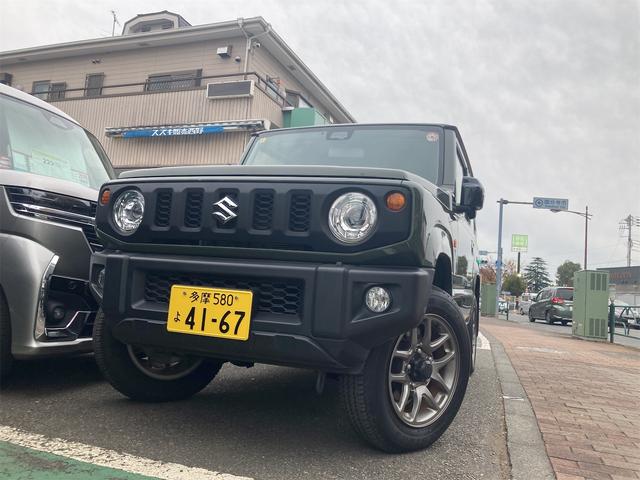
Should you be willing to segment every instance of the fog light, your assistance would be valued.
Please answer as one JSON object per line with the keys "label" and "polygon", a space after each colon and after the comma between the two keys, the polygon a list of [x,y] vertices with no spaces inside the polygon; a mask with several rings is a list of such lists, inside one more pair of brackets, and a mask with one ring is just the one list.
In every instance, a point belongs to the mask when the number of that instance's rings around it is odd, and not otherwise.
{"label": "fog light", "polygon": [[375,313],[381,313],[385,311],[390,307],[391,301],[391,297],[388,291],[381,287],[376,286],[371,288],[366,292],[365,299],[366,305],[368,309]]}
{"label": "fog light", "polygon": [[60,307],[55,307],[52,312],[52,316],[55,321],[59,321],[65,318],[66,312],[64,308]]}

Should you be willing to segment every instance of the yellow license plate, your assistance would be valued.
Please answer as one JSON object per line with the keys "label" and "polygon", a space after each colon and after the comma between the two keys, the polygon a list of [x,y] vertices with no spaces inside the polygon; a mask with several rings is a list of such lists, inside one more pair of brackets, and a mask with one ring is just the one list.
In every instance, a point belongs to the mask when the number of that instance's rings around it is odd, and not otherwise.
{"label": "yellow license plate", "polygon": [[246,341],[249,336],[253,293],[250,291],[199,287],[180,285],[173,285],[171,289],[167,325],[167,330],[171,332],[216,337],[228,339]]}

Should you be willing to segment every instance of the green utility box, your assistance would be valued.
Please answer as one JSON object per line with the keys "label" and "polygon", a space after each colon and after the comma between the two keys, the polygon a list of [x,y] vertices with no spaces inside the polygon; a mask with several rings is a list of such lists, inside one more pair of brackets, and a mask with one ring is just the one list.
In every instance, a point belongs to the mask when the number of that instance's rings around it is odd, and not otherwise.
{"label": "green utility box", "polygon": [[573,281],[574,289],[573,312],[573,323],[572,332],[574,336],[597,340],[606,340],[608,331],[609,274],[601,271],[584,270],[575,273]]}
{"label": "green utility box", "polygon": [[328,123],[325,117],[314,108],[295,108],[283,111],[283,127],[287,128],[318,125],[323,125]]}
{"label": "green utility box", "polygon": [[496,284],[483,283],[481,286],[481,315],[490,316],[496,316]]}

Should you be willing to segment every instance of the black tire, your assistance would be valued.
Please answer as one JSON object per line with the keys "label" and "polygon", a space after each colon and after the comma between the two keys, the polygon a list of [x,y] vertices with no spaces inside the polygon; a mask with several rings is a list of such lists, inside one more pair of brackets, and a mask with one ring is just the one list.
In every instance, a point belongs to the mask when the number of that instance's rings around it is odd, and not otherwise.
{"label": "black tire", "polygon": [[561,323],[564,327],[565,326],[570,322],[566,320],[562,320]]}
{"label": "black tire", "polygon": [[426,312],[437,314],[445,321],[454,333],[460,353],[459,369],[454,392],[448,406],[434,422],[424,427],[410,427],[400,420],[393,409],[388,392],[387,379],[388,364],[396,341],[395,338],[372,350],[361,374],[355,375],[342,375],[340,381],[340,395],[354,429],[366,442],[383,451],[391,453],[409,452],[426,448],[442,435],[454,419],[464,398],[470,373],[471,360],[470,343],[467,327],[457,305],[447,293],[434,287]]}
{"label": "black tire", "polygon": [[13,362],[13,358],[11,352],[11,323],[10,314],[7,301],[1,286],[0,289],[0,383],[8,376],[12,368]]}
{"label": "black tire", "polygon": [[534,318],[530,308],[530,310],[528,312],[528,317],[530,322],[534,323],[536,319]]}
{"label": "black tire", "polygon": [[148,402],[162,402],[180,400],[188,398],[205,388],[216,375],[224,363],[220,361],[204,360],[194,369],[180,378],[160,380],[147,375],[133,362],[127,346],[114,338],[106,321],[103,312],[99,310],[95,322],[93,334],[93,341],[96,361],[103,374],[113,387],[124,395],[134,400]]}
{"label": "black tire", "polygon": [[545,321],[547,324],[551,325],[555,322],[554,321],[551,315],[550,311],[547,311],[545,315]]}

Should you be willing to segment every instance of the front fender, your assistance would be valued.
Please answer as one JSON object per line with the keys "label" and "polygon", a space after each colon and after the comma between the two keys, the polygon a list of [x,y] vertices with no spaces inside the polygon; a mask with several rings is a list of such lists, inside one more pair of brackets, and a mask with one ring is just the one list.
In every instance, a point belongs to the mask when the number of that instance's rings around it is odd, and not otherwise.
{"label": "front fender", "polygon": [[14,235],[0,234],[0,257],[1,261],[0,276],[0,283],[8,303],[11,321],[12,335],[12,352],[19,351],[23,346],[34,342],[34,329],[37,311],[39,290],[44,273],[52,260],[55,254],[37,242]]}

